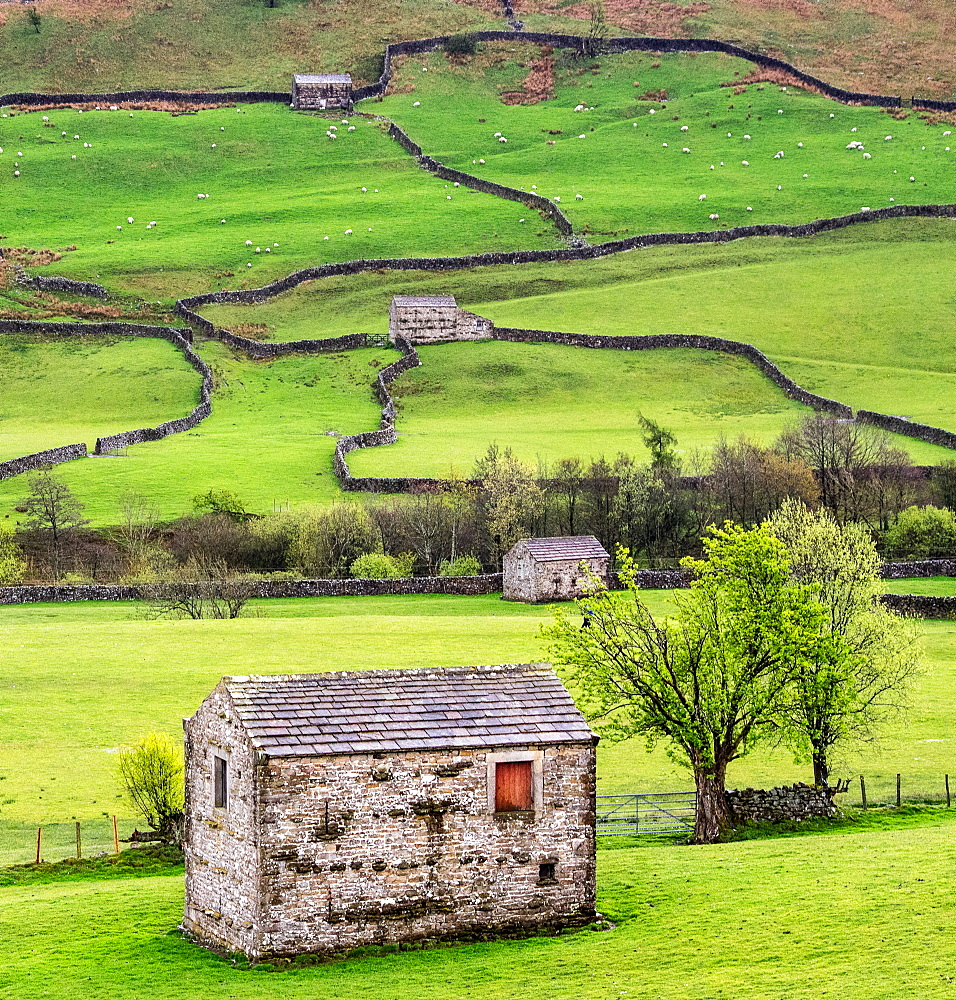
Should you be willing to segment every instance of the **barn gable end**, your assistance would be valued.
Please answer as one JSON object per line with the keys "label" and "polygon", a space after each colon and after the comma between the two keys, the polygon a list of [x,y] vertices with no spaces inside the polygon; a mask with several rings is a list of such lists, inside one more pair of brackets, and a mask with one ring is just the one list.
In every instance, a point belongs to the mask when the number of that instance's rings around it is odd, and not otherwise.
{"label": "barn gable end", "polygon": [[503,558],[503,599],[528,602],[571,600],[582,595],[589,582],[580,567],[582,562],[586,563],[592,573],[607,586],[610,556],[594,536],[571,536],[550,538],[532,538],[519,540]]}
{"label": "barn gable end", "polygon": [[352,80],[350,74],[295,74],[293,78],[292,93],[292,106],[297,109],[306,110],[323,110],[340,109],[352,111]]}
{"label": "barn gable end", "polygon": [[[187,723],[187,896],[184,928],[202,943],[255,957],[341,951],[367,944],[521,934],[586,923],[594,917],[594,735],[548,664],[225,678]],[[215,807],[215,758],[238,770],[225,807]]]}

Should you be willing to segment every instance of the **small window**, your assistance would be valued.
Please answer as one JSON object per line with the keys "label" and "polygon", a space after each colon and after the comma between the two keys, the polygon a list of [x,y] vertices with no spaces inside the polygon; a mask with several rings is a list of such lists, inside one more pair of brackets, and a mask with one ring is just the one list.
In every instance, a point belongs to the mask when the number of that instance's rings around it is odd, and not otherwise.
{"label": "small window", "polygon": [[228,765],[226,760],[219,757],[214,757],[214,806],[217,808],[227,808],[228,800]]}
{"label": "small window", "polygon": [[498,762],[495,768],[495,812],[529,811],[533,810],[532,773],[532,762],[528,761]]}
{"label": "small window", "polygon": [[539,881],[554,881],[555,879],[556,863],[543,863],[539,865]]}

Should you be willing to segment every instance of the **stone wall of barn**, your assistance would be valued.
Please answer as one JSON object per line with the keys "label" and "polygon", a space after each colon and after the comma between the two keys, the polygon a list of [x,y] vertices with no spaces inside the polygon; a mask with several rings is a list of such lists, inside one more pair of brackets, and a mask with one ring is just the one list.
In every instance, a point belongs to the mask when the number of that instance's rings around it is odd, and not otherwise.
{"label": "stone wall of barn", "polygon": [[352,101],[352,84],[344,83],[293,83],[292,103],[295,108],[304,110],[351,109]]}
{"label": "stone wall of barn", "polygon": [[[536,562],[525,548],[519,547],[505,554],[502,565],[503,599],[507,600],[533,603],[538,602],[571,600],[582,595],[587,580],[581,575],[579,559],[571,559],[543,562]],[[587,560],[593,572],[607,582],[608,576],[608,558]]]}
{"label": "stone wall of barn", "polygon": [[[232,946],[258,956],[340,952],[364,945],[525,935],[589,922],[595,915],[594,809],[595,753],[590,745],[541,746],[542,808],[536,813],[495,814],[489,804],[489,759],[485,750],[431,751],[271,759],[259,768],[260,934],[252,935],[244,928],[248,874],[215,883],[192,876],[191,888],[210,892],[214,886],[224,892],[218,918],[204,913],[200,928],[207,939],[232,941]],[[228,884],[233,884],[237,916],[232,913]],[[541,865],[554,865],[553,877],[542,877]],[[243,806],[242,825],[251,819]]]}
{"label": "stone wall of barn", "polygon": [[390,310],[389,323],[389,339],[393,343],[403,340],[413,345],[417,345],[452,341],[486,339],[492,336],[493,324],[488,320],[454,305],[397,305],[393,303]]}
{"label": "stone wall of barn", "polygon": [[[192,719],[184,720],[186,772],[186,816],[184,846],[186,863],[184,929],[204,943],[229,951],[257,952],[259,939],[258,930],[261,907],[258,822],[259,810],[255,792],[256,753],[242,727],[236,724],[230,696],[222,687],[217,687]],[[214,807],[212,758],[218,754],[228,760],[228,809]]]}

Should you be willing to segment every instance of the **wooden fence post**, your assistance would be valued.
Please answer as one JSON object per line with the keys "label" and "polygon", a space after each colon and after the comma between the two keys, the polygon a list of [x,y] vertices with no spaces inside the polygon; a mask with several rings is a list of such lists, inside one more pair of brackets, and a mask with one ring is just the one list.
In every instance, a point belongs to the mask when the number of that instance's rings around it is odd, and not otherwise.
{"label": "wooden fence post", "polygon": [[112,817],[112,821],[115,853],[120,854],[120,849],[118,836],[117,821],[115,813]]}
{"label": "wooden fence post", "polygon": [[948,772],[945,776],[945,780],[946,802],[947,808],[951,808],[951,799],[950,790],[949,775]]}
{"label": "wooden fence post", "polygon": [[81,825],[80,821],[76,821],[75,824],[76,850],[76,855],[77,859],[81,859],[82,855],[81,842]]}
{"label": "wooden fence post", "polygon": [[900,773],[897,773],[896,778],[896,805],[898,809],[901,805],[901,777]]}
{"label": "wooden fence post", "polygon": [[41,860],[42,826],[38,826],[37,830],[36,851],[36,864],[39,864]]}
{"label": "wooden fence post", "polygon": [[867,799],[866,794],[865,779],[863,775],[860,775],[860,784],[861,790],[862,808],[867,810]]}

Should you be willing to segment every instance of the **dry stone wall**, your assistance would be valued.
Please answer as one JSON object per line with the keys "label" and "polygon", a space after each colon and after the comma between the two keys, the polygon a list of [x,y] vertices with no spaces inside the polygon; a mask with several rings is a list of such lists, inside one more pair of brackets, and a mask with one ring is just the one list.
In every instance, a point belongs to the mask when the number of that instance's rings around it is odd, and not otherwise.
{"label": "dry stone wall", "polygon": [[7,479],[25,472],[39,469],[49,466],[87,457],[87,443],[78,443],[46,450],[0,463],[0,480]]}
{"label": "dry stone wall", "polygon": [[95,283],[70,279],[61,276],[31,275],[23,268],[18,266],[15,270],[15,280],[20,285],[41,291],[61,292],[106,300],[110,297],[107,289],[103,286]]}
{"label": "dry stone wall", "polygon": [[727,790],[725,794],[734,822],[759,822],[778,823],[805,820],[815,818],[832,818],[840,813],[833,799],[836,789],[798,784],[765,790],[759,789]]}

